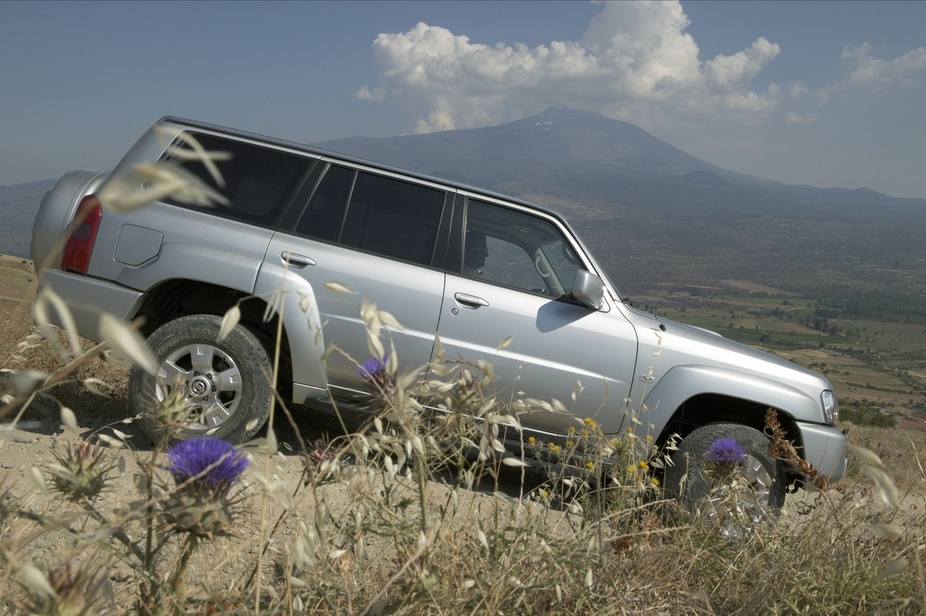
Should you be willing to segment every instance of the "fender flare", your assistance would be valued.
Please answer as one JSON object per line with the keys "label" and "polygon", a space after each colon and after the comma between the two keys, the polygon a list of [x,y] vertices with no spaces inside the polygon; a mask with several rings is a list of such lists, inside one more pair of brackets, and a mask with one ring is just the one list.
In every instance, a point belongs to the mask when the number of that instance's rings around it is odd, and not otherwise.
{"label": "fender flare", "polygon": [[698,395],[713,394],[741,399],[767,407],[775,408],[786,413],[795,419],[818,424],[822,421],[821,402],[797,388],[755,375],[718,367],[690,365],[671,368],[644,398],[643,405],[644,413],[654,425],[664,427],[669,423],[676,411],[684,402]]}
{"label": "fender flare", "polygon": [[321,320],[313,288],[305,279],[283,266],[264,262],[260,268],[254,290],[254,294],[273,306],[282,319],[284,332],[289,343],[292,368],[293,402],[300,404],[313,395],[325,395],[328,381],[325,359],[325,345]]}

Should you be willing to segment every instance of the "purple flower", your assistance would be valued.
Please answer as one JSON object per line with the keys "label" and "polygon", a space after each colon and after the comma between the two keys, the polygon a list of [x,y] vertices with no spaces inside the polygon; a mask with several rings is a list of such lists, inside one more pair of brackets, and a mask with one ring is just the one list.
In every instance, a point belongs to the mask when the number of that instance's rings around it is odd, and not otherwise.
{"label": "purple flower", "polygon": [[363,362],[358,370],[358,374],[365,379],[375,378],[380,375],[386,373],[386,364],[388,357],[388,353],[381,359],[372,357]]}
{"label": "purple flower", "polygon": [[381,359],[373,357],[363,362],[358,369],[358,374],[362,377],[364,381],[375,393],[388,398],[396,393],[397,387],[395,375],[390,373],[387,366],[388,353]]}
{"label": "purple flower", "polygon": [[738,464],[746,456],[746,452],[734,438],[720,438],[713,442],[706,452],[706,456],[709,461],[716,464]]}
{"label": "purple flower", "polygon": [[195,491],[209,493],[217,497],[224,497],[246,469],[248,465],[248,459],[231,444],[219,438],[210,436],[198,436],[171,446],[168,450],[169,470],[177,485],[187,482]]}

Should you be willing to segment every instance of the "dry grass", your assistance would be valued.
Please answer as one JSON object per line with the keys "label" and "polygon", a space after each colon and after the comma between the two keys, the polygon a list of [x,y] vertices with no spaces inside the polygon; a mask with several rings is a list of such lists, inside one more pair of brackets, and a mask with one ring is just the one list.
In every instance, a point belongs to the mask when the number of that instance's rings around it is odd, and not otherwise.
{"label": "dry grass", "polygon": [[[18,456],[17,464],[2,471],[3,511],[0,545],[4,567],[0,582],[8,610],[60,608],[64,597],[91,596],[93,609],[113,613],[343,613],[348,614],[495,613],[560,614],[922,613],[926,606],[923,527],[926,522],[926,478],[922,465],[926,434],[851,427],[852,442],[876,453],[899,489],[900,507],[885,505],[882,486],[871,481],[854,459],[847,479],[824,492],[792,494],[778,520],[732,538],[688,519],[684,513],[651,497],[629,498],[626,489],[578,494],[577,500],[551,500],[545,491],[561,484],[500,467],[497,461],[448,463],[441,433],[414,412],[380,430],[373,427],[346,435],[325,446],[299,439],[295,431],[287,433],[277,454],[264,443],[249,447],[253,465],[243,481],[229,536],[201,542],[188,564],[183,590],[172,589],[155,604],[144,602],[145,569],[114,536],[116,528],[143,545],[147,517],[132,515],[132,504],[156,495],[139,489],[137,478],[149,472],[165,481],[164,458],[158,451],[128,438],[129,449],[104,448],[107,456],[123,458],[126,470],[107,475],[107,490],[91,503],[69,502],[57,493],[41,493],[30,478],[32,465],[48,473],[54,454],[96,432],[116,437],[106,426],[125,417],[124,370],[95,360],[52,393],[77,413],[79,432],[62,427],[55,408],[27,412],[35,441],[7,443],[3,457]],[[59,368],[64,362],[46,341],[21,353],[16,367]],[[60,591],[58,603],[42,597],[22,573],[33,565]],[[91,376],[117,381],[113,396],[107,400],[86,392],[80,381]],[[157,573],[165,576],[180,556],[180,544],[166,543]],[[1,339],[7,357],[30,328]],[[399,455],[414,450],[413,434],[433,435],[416,455]],[[87,514],[89,506],[103,514],[103,521]],[[60,575],[68,562],[72,576]],[[115,424],[126,433],[132,425]],[[106,600],[107,587],[116,599]]]}

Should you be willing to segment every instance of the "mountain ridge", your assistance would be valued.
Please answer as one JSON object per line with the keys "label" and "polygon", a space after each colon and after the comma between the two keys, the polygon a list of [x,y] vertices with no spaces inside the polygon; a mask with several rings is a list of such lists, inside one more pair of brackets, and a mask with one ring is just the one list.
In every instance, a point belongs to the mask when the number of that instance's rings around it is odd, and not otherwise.
{"label": "mountain ridge", "polygon": [[897,198],[866,189],[821,188],[789,185],[768,179],[734,173],[690,155],[631,124],[568,108],[550,108],[541,114],[496,126],[408,136],[330,140],[311,145],[515,196],[551,206],[567,215],[617,283],[634,294],[657,285],[713,284],[722,279],[744,279],[791,291],[806,292],[829,286],[851,286],[868,289],[926,287],[926,199]]}
{"label": "mountain ridge", "polygon": [[[540,114],[498,126],[382,138],[355,137],[312,144],[318,147],[514,196],[554,208],[566,215],[618,285],[632,293],[667,285],[713,285],[719,280],[742,279],[800,294],[835,285],[869,289],[926,289],[926,199],[895,198],[866,189],[820,188],[790,185],[731,172],[692,156],[633,125],[588,112],[553,107]],[[8,223],[0,238],[0,252],[27,257],[32,221],[43,192],[54,182],[46,181],[0,188],[0,214]]]}
{"label": "mountain ridge", "polygon": [[926,199],[897,198],[867,189],[821,188],[805,185],[790,185],[773,180],[733,172],[697,158],[629,123],[604,117],[597,113],[562,107],[551,107],[540,114],[500,125],[470,129],[458,129],[426,134],[376,138],[354,137],[316,142],[310,145],[457,181],[466,180],[481,186],[495,186],[532,170],[531,176],[556,176],[570,172],[628,175],[650,174],[685,175],[693,171],[709,171],[732,183],[753,188],[775,189],[798,197],[839,199],[860,204],[886,202],[926,206]]}

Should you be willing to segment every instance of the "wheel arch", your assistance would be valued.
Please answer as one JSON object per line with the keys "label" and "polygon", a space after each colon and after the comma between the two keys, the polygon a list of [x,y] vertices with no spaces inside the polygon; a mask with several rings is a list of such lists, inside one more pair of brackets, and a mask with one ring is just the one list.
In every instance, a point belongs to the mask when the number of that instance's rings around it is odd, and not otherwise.
{"label": "wheel arch", "polygon": [[[817,409],[816,402],[802,392],[784,384],[735,372],[695,366],[682,366],[667,373],[646,398],[644,408],[648,410],[652,424],[664,426],[655,443],[661,447],[673,436],[684,438],[699,427],[719,423],[729,423],[748,426],[766,435],[765,422],[767,410],[774,409],[787,439],[793,443],[800,454],[803,450],[802,434],[796,418]],[[789,483],[800,476],[795,474],[788,479]]]}
{"label": "wheel arch", "polygon": [[[142,318],[141,332],[147,336],[165,323],[181,316],[196,314],[207,314],[223,317],[232,306],[239,306],[241,313],[240,322],[259,338],[270,358],[274,357],[280,322],[280,311],[268,309],[271,303],[277,301],[272,291],[283,286],[274,287],[272,279],[258,279],[258,288],[252,293],[239,289],[187,279],[172,279],[163,281],[148,291],[136,316]],[[324,387],[325,381],[318,381],[318,375],[324,373],[320,350],[321,342],[316,344],[309,335],[312,323],[319,324],[318,314],[297,318],[300,312],[299,302],[293,302],[288,296],[297,291],[295,287],[282,295],[286,298],[283,313],[280,360],[277,387],[284,399],[303,402],[293,384],[307,381],[301,374],[315,375],[317,381],[309,384]],[[299,371],[297,361],[309,361],[308,356],[314,357],[315,369]],[[301,346],[311,346],[311,353],[300,350]],[[310,289],[298,289],[305,296],[306,291],[312,293]],[[294,277],[290,276],[288,283],[293,287]]]}

